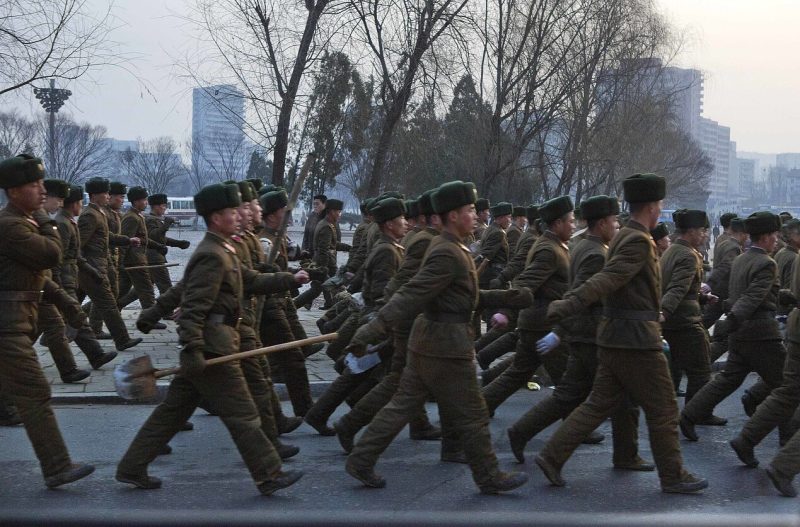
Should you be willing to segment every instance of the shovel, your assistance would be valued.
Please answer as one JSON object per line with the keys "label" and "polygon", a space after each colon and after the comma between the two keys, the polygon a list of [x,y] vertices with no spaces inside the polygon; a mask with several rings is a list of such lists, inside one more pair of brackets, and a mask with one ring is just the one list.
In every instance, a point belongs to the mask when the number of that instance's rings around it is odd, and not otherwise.
{"label": "shovel", "polygon": [[[154,399],[157,394],[156,380],[163,377],[179,373],[180,367],[157,370],[153,367],[150,356],[144,355],[126,361],[118,366],[114,372],[114,382],[117,393],[124,399]],[[303,346],[335,340],[338,336],[336,332],[322,335],[229,355],[212,358],[206,361],[206,366],[211,366],[275,352],[298,348]]]}

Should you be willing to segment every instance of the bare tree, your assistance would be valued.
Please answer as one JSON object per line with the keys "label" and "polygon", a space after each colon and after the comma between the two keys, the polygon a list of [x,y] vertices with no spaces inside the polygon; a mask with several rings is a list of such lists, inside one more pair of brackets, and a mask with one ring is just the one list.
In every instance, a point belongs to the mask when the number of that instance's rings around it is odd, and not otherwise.
{"label": "bare tree", "polygon": [[50,145],[49,122],[49,116],[43,114],[37,123],[39,142],[42,152],[54,152],[54,166],[46,166],[48,177],[65,180],[70,183],[78,183],[92,177],[103,175],[111,156],[111,147],[107,137],[105,126],[94,126],[87,123],[76,123],[67,113],[56,113],[54,145]]}
{"label": "bare tree", "polygon": [[223,134],[218,134],[205,144],[200,144],[195,141],[192,145],[199,157],[201,170],[210,178],[219,182],[242,179],[246,172],[252,151],[247,148],[247,143],[243,135],[233,136]]}
{"label": "bare tree", "polygon": [[47,78],[56,78],[68,80],[77,79],[93,67],[120,63],[120,55],[109,48],[110,6],[98,9],[85,0],[6,0],[0,4],[0,95]]}
{"label": "bare tree", "polygon": [[33,122],[19,115],[15,109],[10,112],[0,112],[0,158],[5,158],[10,157],[22,152],[32,153],[35,144],[37,140],[37,129]]}
{"label": "bare tree", "polygon": [[185,173],[193,191],[198,192],[209,183],[210,179],[205,167],[203,149],[202,143],[189,140],[186,143],[186,155],[190,160],[190,164],[185,167]]}
{"label": "bare tree", "polygon": [[177,151],[177,146],[174,140],[168,137],[160,137],[146,141],[139,140],[138,152],[132,152],[133,156],[130,164],[131,178],[133,182],[148,189],[149,193],[164,193],[169,184],[186,173]]}

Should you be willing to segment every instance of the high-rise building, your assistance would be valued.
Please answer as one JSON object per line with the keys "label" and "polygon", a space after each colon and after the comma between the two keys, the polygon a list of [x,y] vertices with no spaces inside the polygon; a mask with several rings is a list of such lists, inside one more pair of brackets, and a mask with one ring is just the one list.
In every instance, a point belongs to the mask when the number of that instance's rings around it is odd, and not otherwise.
{"label": "high-rise building", "polygon": [[252,149],[245,137],[243,126],[245,121],[244,94],[233,85],[217,85],[193,88],[192,138],[193,148],[192,163],[200,163],[209,180],[221,181],[229,179],[242,179],[246,173]]}

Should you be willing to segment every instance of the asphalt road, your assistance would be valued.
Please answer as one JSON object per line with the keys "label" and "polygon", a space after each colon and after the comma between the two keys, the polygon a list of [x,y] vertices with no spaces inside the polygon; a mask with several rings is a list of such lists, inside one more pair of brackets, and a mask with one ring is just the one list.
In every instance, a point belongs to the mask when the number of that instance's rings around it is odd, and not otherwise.
{"label": "asphalt road", "polygon": [[[384,455],[376,470],[388,479],[387,489],[365,489],[342,470],[345,458],[335,437],[320,437],[305,424],[283,440],[301,447],[301,454],[285,466],[305,470],[306,476],[297,484],[270,497],[260,497],[220,420],[201,411],[193,417],[195,431],[179,433],[173,440],[174,453],[151,464],[151,474],[164,479],[164,488],[152,491],[137,490],[113,481],[114,467],[152,406],[93,406],[57,407],[56,414],[74,459],[94,464],[98,470],[90,477],[57,490],[46,490],[31,448],[22,427],[0,429],[0,524],[11,516],[42,515],[52,520],[63,515],[101,517],[108,521],[141,511],[144,516],[173,520],[192,513],[196,519],[223,518],[302,518],[308,515],[331,519],[352,513],[366,515],[369,525],[417,514],[432,521],[444,513],[484,523],[497,518],[566,518],[566,513],[587,513],[588,525],[611,519],[611,525],[633,513],[639,519],[674,525],[677,513],[693,520],[719,520],[722,513],[735,520],[755,513],[772,525],[783,514],[796,514],[800,508],[800,500],[779,497],[762,470],[742,467],[726,443],[745,421],[737,395],[720,405],[716,413],[732,420],[727,427],[699,427],[702,439],[697,443],[681,442],[688,470],[710,479],[710,489],[693,497],[661,494],[655,473],[619,472],[611,469],[610,421],[600,428],[609,435],[602,445],[580,447],[563,471],[568,487],[552,488],[530,459],[553,429],[548,430],[528,444],[526,465],[516,465],[507,443],[504,430],[535,401],[551,392],[546,389],[540,392],[520,391],[500,408],[490,427],[502,468],[524,470],[532,477],[527,486],[502,496],[480,496],[466,466],[438,462],[438,442],[412,442],[404,430]],[[777,449],[777,433],[771,434],[756,452],[763,463],[769,461]],[[650,458],[646,427],[642,418],[640,445],[643,457]],[[433,421],[438,419],[435,404],[427,405]]]}

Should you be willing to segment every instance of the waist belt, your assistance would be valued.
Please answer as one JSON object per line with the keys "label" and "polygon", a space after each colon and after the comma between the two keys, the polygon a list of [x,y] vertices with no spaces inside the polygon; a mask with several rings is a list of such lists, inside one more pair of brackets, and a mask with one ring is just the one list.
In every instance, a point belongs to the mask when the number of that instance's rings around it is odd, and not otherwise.
{"label": "waist belt", "polygon": [[241,318],[237,316],[231,315],[219,314],[213,313],[215,314],[209,314],[206,320],[209,323],[213,325],[226,325],[238,329]]}
{"label": "waist belt", "polygon": [[603,309],[603,315],[608,318],[623,319],[637,321],[659,321],[659,314],[657,311],[643,310],[634,310],[614,308],[605,306]]}
{"label": "waist belt", "polygon": [[37,302],[41,301],[43,291],[0,291],[0,302]]}
{"label": "waist belt", "polygon": [[471,313],[440,312],[430,312],[426,311],[424,316],[428,319],[435,322],[450,323],[470,323],[472,317]]}

